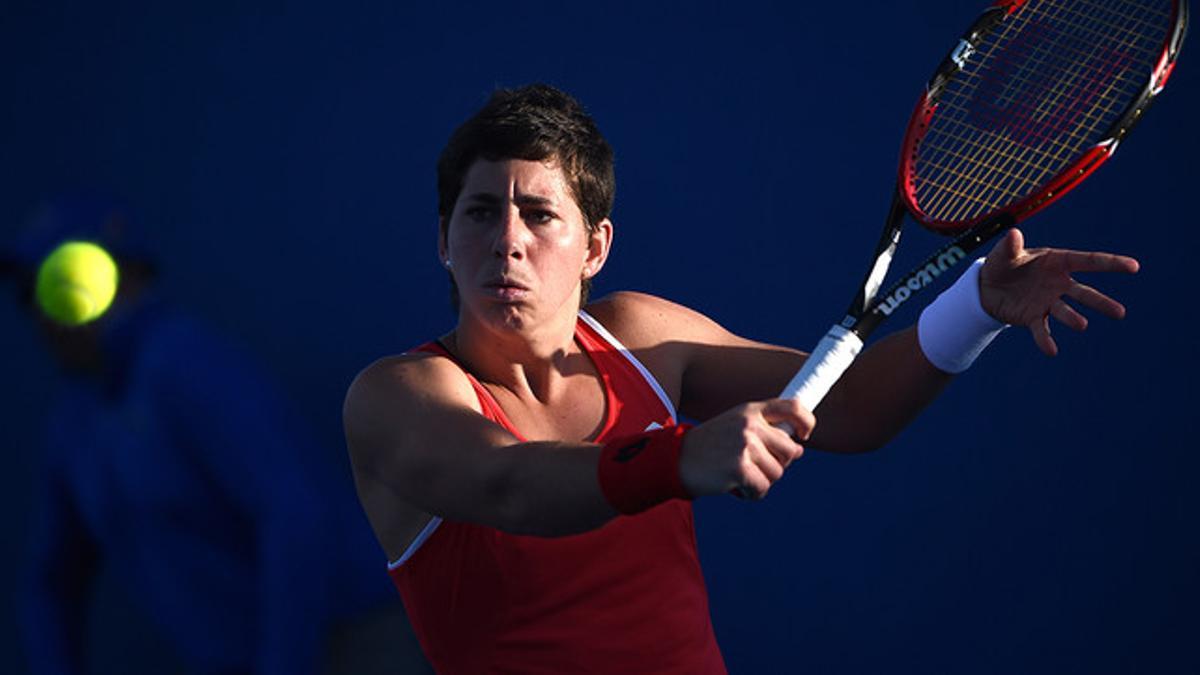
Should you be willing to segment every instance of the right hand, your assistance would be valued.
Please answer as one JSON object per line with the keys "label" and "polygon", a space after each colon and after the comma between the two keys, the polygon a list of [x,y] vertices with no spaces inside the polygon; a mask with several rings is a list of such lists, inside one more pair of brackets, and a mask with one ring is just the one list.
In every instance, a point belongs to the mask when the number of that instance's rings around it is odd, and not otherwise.
{"label": "right hand", "polygon": [[773,424],[787,422],[794,430],[794,438],[806,442],[816,424],[814,415],[793,399],[772,399],[765,401],[748,403],[734,408],[692,429],[684,436],[680,461],[680,477],[685,487],[695,497],[737,491],[742,496],[752,499],[762,499],[774,482],[780,479],[788,465],[803,454],[803,445]]}

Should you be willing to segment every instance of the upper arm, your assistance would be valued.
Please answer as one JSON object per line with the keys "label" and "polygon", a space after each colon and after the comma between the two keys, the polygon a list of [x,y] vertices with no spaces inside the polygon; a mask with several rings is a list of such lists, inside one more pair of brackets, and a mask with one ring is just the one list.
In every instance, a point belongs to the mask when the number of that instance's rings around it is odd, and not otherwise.
{"label": "upper arm", "polygon": [[657,297],[638,293],[623,292],[610,295],[587,308],[642,360],[660,381],[683,415],[703,421],[741,403],[776,397],[806,358],[805,354],[796,350],[746,339],[733,333],[699,312]]}
{"label": "upper arm", "polygon": [[449,518],[479,522],[488,520],[488,513],[496,513],[498,461],[503,454],[487,451],[516,443],[517,438],[479,413],[476,396],[467,378],[447,359],[426,354],[381,359],[359,374],[348,391],[343,411],[345,433],[360,497],[380,537],[397,510],[405,508]]}
{"label": "upper arm", "polygon": [[359,496],[385,550],[394,557],[401,553],[432,514],[451,520],[474,523],[514,533],[553,536],[578,533],[598,527],[616,515],[601,493],[595,474],[600,445],[548,441],[524,442],[480,413],[476,394],[466,376],[446,358],[419,355],[385,359],[364,370],[350,387],[344,407],[344,424]]}

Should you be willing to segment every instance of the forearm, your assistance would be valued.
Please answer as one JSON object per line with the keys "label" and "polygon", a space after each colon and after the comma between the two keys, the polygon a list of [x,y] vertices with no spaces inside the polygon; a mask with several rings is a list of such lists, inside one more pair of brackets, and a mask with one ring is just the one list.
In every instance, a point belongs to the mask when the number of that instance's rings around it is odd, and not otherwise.
{"label": "forearm", "polygon": [[602,493],[597,478],[597,467],[601,446],[589,443],[525,442],[476,450],[443,448],[422,458],[401,459],[392,454],[389,461],[355,464],[364,503],[379,501],[385,503],[397,499],[427,513],[451,520],[480,524],[511,533],[542,536],[561,536],[585,532],[599,527],[617,515]]}
{"label": "forearm", "polygon": [[497,502],[503,529],[515,533],[554,537],[594,530],[618,515],[601,490],[598,475],[601,447],[591,443],[534,442],[508,448],[509,455],[497,482]]}
{"label": "forearm", "polygon": [[878,342],[857,360],[834,389],[826,404],[818,406],[819,419],[817,447],[845,451],[863,451],[880,447],[914,419],[942,390],[954,374],[965,371],[1006,326],[983,309],[980,298],[979,283],[982,261],[977,261],[954,283],[925,308],[915,326]]}
{"label": "forearm", "polygon": [[501,528],[513,533],[558,536],[574,534],[598,528],[617,515],[604,496],[597,478],[597,467],[601,450],[599,445],[555,442],[534,442],[512,446],[504,451],[508,456],[496,475],[495,494]]}
{"label": "forearm", "polygon": [[937,397],[953,377],[930,364],[921,350],[917,336],[917,330],[915,326],[885,337],[864,350],[816,409],[817,424],[809,445],[818,449],[840,452],[861,452],[876,449],[885,444],[907,425],[932,401]]}

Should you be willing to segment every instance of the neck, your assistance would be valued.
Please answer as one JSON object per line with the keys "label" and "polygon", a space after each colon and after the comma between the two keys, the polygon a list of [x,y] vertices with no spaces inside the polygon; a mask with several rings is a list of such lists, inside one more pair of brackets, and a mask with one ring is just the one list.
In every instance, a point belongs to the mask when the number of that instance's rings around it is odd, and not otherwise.
{"label": "neck", "polygon": [[570,314],[552,324],[539,326],[536,330],[498,330],[491,326],[460,316],[458,327],[444,338],[448,347],[470,372],[480,381],[502,387],[522,398],[531,397],[544,402],[553,397],[567,377],[578,373],[583,368],[581,351],[574,340],[576,315]]}

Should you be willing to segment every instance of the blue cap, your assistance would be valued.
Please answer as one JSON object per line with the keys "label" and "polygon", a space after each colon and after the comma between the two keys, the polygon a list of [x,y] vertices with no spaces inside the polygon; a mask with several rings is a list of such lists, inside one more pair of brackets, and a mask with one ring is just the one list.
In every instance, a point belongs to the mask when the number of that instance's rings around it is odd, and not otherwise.
{"label": "blue cap", "polygon": [[113,198],[91,195],[69,195],[55,198],[44,203],[39,207],[12,241],[4,242],[0,254],[0,274],[13,276],[31,273],[52,250],[65,241],[74,240],[90,241],[103,247],[117,260],[153,262],[152,257],[130,219],[128,207]]}

